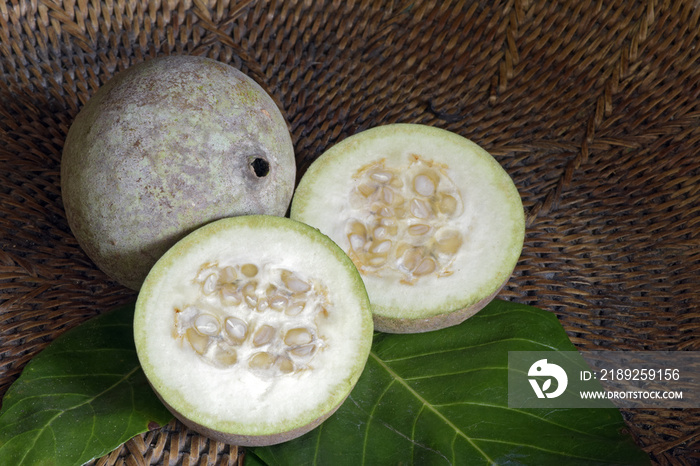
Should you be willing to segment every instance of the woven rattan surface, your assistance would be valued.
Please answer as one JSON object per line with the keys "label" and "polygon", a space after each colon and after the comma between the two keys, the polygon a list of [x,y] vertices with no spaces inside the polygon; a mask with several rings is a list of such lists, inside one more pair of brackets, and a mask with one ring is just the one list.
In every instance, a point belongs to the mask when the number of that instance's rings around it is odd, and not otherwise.
{"label": "woven rattan surface", "polygon": [[[379,124],[409,122],[440,126],[472,139],[490,151],[513,177],[522,195],[527,215],[527,234],[522,257],[502,297],[555,312],[575,344],[583,349],[654,350],[700,350],[700,4],[699,0],[407,1],[62,0],[1,0],[0,15],[0,395],[4,393],[30,359],[60,334],[93,316],[134,299],[136,294],[108,280],[84,255],[69,230],[61,203],[59,169],[63,142],[75,114],[100,85],[116,73],[153,56],[184,53],[209,56],[240,68],[264,86],[280,104],[292,130],[300,175],[322,151],[351,134]],[[138,437],[94,464],[165,465],[236,464],[243,449],[216,443],[174,424]],[[633,436],[657,464],[700,464],[700,410],[629,410],[622,410]]]}

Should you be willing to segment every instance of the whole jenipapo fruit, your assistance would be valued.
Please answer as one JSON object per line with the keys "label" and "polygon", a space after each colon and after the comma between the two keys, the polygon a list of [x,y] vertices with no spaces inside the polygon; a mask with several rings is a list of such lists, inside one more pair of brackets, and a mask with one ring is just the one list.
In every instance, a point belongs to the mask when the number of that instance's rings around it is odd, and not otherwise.
{"label": "whole jenipapo fruit", "polygon": [[153,59],[129,68],[104,84],[79,112],[67,135],[61,165],[62,195],[68,222],[79,244],[98,267],[115,280],[132,289],[139,289],[150,268],[169,247],[194,229],[219,218],[250,214],[285,215],[291,200],[296,174],[293,146],[286,122],[275,102],[253,79],[229,65],[207,58],[191,56],[172,56]]}

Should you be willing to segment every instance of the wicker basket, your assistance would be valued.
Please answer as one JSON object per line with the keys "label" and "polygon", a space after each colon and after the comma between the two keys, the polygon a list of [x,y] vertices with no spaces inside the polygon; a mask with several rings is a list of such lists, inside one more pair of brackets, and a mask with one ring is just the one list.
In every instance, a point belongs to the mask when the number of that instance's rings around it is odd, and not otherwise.
{"label": "wicker basket", "polygon": [[[700,2],[647,0],[362,1],[106,0],[2,0],[0,6],[0,344],[2,348],[0,394],[4,394],[29,360],[58,335],[102,311],[134,300],[134,293],[108,280],[82,252],[67,226],[60,195],[59,168],[64,137],[78,110],[103,82],[119,71],[153,56],[184,53],[209,56],[240,68],[263,85],[283,108],[292,132],[300,174],[325,148],[362,129],[391,122],[416,122],[443,127],[473,139],[492,153],[515,179],[526,206],[528,230],[523,254],[513,278],[499,296],[555,312],[575,344],[583,349],[656,350],[700,350]],[[210,441],[174,422],[165,428],[135,438],[94,464],[163,465],[236,464],[244,450]],[[632,434],[657,464],[700,464],[700,410],[622,410]]]}

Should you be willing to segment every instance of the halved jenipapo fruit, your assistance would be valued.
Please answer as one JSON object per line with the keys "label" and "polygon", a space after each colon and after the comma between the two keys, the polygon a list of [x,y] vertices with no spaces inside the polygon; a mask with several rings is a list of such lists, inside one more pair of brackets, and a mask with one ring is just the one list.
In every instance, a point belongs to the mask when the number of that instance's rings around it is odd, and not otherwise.
{"label": "halved jenipapo fruit", "polygon": [[423,125],[395,124],[373,128],[350,137],[331,148],[312,163],[300,181],[292,201],[291,217],[320,229],[344,249],[361,272],[373,307],[375,328],[382,331],[402,333],[428,331],[460,323],[478,311],[493,298],[508,280],[521,253],[524,237],[524,212],[520,196],[510,177],[491,155],[471,141],[448,131]]}
{"label": "halved jenipapo fruit", "polygon": [[294,438],[314,428],[337,409],[356,383],[369,355],[373,329],[370,304],[361,278],[348,256],[328,238],[312,227],[286,218],[270,216],[241,216],[217,221],[201,228],[182,239],[159,260],[146,278],[138,296],[134,325],[136,348],[146,376],[165,405],[187,426],[214,439],[242,446],[274,444]]}

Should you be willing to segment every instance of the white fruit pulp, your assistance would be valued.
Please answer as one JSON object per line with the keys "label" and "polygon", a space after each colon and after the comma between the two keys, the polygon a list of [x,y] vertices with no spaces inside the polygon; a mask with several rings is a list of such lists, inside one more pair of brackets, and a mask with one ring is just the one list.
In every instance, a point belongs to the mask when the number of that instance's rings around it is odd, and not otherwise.
{"label": "white fruit pulp", "polygon": [[[182,240],[159,261],[149,275],[138,298],[134,330],[138,353],[148,379],[165,402],[189,419],[210,429],[242,435],[268,435],[304,426],[341,402],[355,383],[366,361],[372,336],[372,325],[368,301],[360,278],[349,259],[329,240],[305,225],[276,217],[252,216],[247,218],[227,219],[210,224]],[[222,306],[220,292],[203,293],[215,289],[207,280],[212,264],[217,264],[218,270],[234,267],[241,276],[241,264],[256,264],[259,270],[256,277],[263,289],[266,282],[280,283],[280,270],[295,272],[294,277],[304,277],[308,282],[291,283],[290,287],[305,288],[304,283],[312,283],[316,287],[308,301],[308,307],[317,308],[318,312],[306,311],[294,316],[272,309],[255,309],[245,304]],[[186,326],[199,329],[200,334],[217,334],[228,317],[244,320],[250,333],[266,325],[274,327],[280,336],[274,349],[264,345],[258,348],[249,340],[239,349],[238,362],[224,365],[213,364],[195,350],[184,335]],[[296,327],[316,331],[312,358],[302,360],[293,371],[255,370],[249,364],[250,357],[258,350],[281,351],[283,335],[289,334],[287,347],[294,346],[295,332],[287,333]],[[176,310],[191,314],[180,319],[188,323],[179,326]],[[306,339],[303,332],[296,332],[296,338]],[[218,324],[210,318],[218,315]]]}

